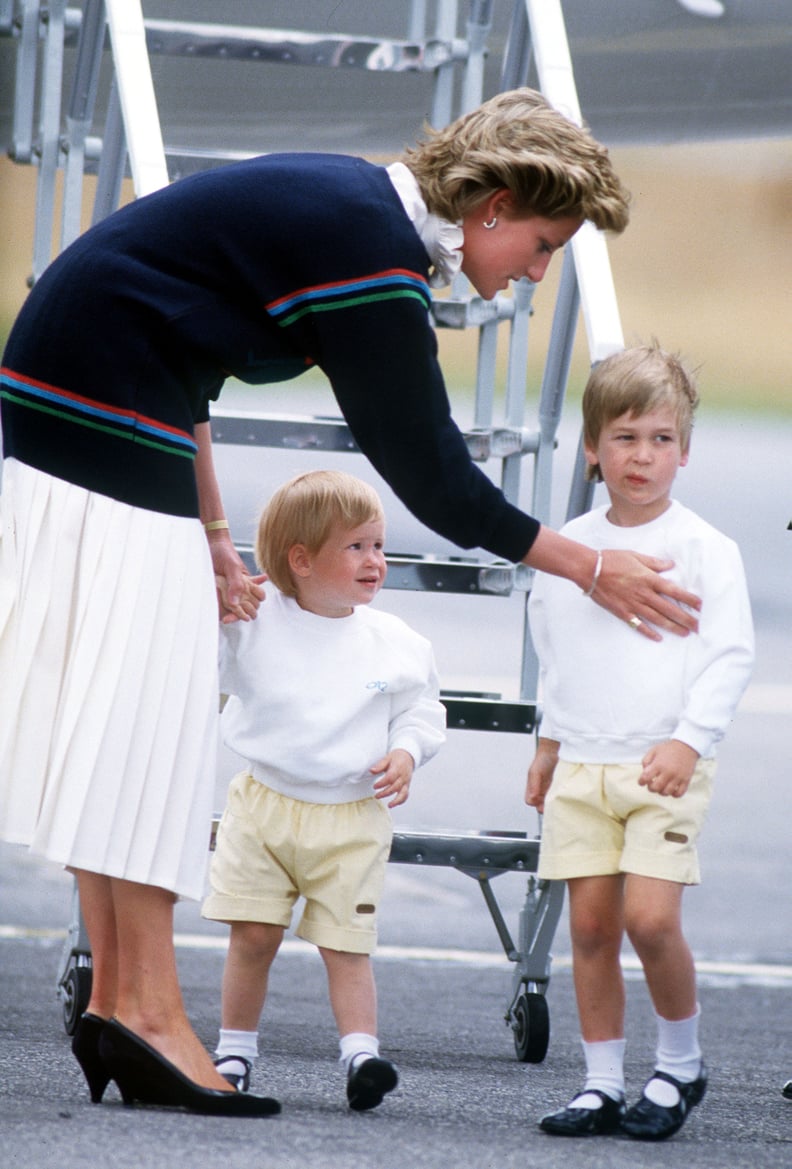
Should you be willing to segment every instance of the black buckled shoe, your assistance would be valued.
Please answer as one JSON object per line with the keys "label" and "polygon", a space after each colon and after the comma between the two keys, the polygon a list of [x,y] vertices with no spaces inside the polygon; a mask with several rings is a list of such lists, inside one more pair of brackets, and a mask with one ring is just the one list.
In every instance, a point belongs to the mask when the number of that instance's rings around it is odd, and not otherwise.
{"label": "black buckled shoe", "polygon": [[[691,1082],[681,1082],[668,1073],[656,1070],[647,1082],[640,1100],[628,1110],[621,1124],[621,1131],[632,1138],[647,1141],[660,1141],[673,1136],[683,1125],[691,1108],[700,1103],[706,1091],[707,1083],[707,1070],[703,1061],[698,1078]],[[646,1088],[652,1080],[662,1080],[674,1086],[679,1094],[679,1101],[671,1106],[659,1105],[645,1095]]]}
{"label": "black buckled shoe", "polygon": [[788,1080],[784,1085],[782,1089],[782,1095],[787,1099],[792,1100],[792,1080]]}
{"label": "black buckled shoe", "polygon": [[363,1111],[371,1109],[379,1105],[386,1094],[392,1091],[398,1085],[398,1073],[394,1065],[387,1060],[371,1056],[350,1069],[347,1081],[347,1097],[350,1108],[356,1111]]}
{"label": "black buckled shoe", "polygon": [[[252,1067],[251,1061],[244,1057],[237,1055],[227,1055],[216,1058],[213,1062],[215,1066],[224,1079],[239,1092],[248,1092]],[[237,1070],[241,1066],[243,1071]]]}
{"label": "black buckled shoe", "polygon": [[568,1106],[554,1113],[548,1114],[539,1121],[539,1126],[542,1131],[552,1135],[579,1137],[611,1134],[617,1131],[625,1114],[625,1102],[623,1097],[617,1100],[597,1089],[587,1089],[575,1096],[571,1103],[586,1095],[594,1095],[602,1101],[601,1106],[594,1108]]}

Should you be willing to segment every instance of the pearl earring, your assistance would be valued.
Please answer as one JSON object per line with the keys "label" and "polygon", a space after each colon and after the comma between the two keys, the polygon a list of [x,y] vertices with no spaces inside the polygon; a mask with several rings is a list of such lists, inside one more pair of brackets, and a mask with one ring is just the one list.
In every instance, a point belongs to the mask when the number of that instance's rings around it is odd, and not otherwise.
{"label": "pearl earring", "polygon": [[497,221],[497,217],[493,216],[491,220],[483,222],[483,227],[488,230],[495,228]]}

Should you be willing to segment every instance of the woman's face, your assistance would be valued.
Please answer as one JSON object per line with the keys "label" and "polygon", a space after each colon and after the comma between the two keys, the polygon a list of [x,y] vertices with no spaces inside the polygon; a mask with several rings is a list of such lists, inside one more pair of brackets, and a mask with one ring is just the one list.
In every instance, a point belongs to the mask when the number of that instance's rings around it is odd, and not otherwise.
{"label": "woman's face", "polygon": [[[507,288],[510,281],[526,277],[534,283],[541,281],[555,252],[562,248],[582,225],[583,219],[575,216],[551,219],[539,216],[515,217],[511,194],[504,190],[497,193],[463,217],[464,237],[462,271],[481,297],[488,300]],[[488,229],[483,225],[495,218],[495,227]]]}

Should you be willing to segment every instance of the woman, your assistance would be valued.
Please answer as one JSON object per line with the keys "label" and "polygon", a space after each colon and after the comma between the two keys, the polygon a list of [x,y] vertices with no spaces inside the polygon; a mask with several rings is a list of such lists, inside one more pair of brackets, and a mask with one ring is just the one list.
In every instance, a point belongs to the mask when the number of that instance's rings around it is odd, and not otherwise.
{"label": "woman", "polygon": [[185,1103],[198,1112],[236,1106],[216,1098],[226,1087],[186,1019],[172,956],[173,897],[202,895],[213,787],[216,622],[212,567],[225,621],[255,617],[260,592],[234,551],[212,465],[208,406],[230,374],[252,383],[288,379],[314,363],[323,369],[361,449],[418,519],[464,547],[482,546],[498,556],[567,577],[621,619],[640,619],[643,634],[657,639],[654,626],[684,634],[696,623],[676,602],[695,607],[697,600],[655,574],[670,565],[624,552],[595,553],[550,531],[512,506],[473,463],[450,414],[429,317],[429,285],[446,284],[459,268],[487,299],[519,276],[541,281],[551,258],[588,218],[600,228],[621,231],[627,224],[627,199],[603,148],[529,89],[500,95],[420,144],[390,169],[342,156],[271,155],[196,175],[123,208],[75,241],[42,275],[19,315],[3,358],[2,413],[4,445],[2,566],[0,581],[0,834],[75,870],[94,963],[92,999],[75,1047],[96,1098],[111,1075],[130,1099],[142,1098],[134,1071],[145,1063],[158,1082],[155,1103]]}

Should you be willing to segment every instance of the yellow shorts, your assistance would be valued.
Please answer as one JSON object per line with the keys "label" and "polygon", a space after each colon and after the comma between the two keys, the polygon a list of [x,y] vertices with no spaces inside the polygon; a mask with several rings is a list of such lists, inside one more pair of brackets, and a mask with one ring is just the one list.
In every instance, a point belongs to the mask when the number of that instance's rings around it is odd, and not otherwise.
{"label": "yellow shorts", "polygon": [[630,873],[687,884],[699,884],[700,878],[696,842],[708,809],[715,771],[715,760],[699,759],[687,793],[679,798],[658,795],[637,783],[642,770],[641,764],[615,764],[597,765],[559,761],[545,802],[538,876],[547,879],[569,879],[578,877]]}
{"label": "yellow shorts", "polygon": [[221,921],[252,921],[289,927],[297,897],[305,897],[304,912],[295,933],[318,946],[344,952],[371,954],[376,946],[376,913],[381,896],[392,837],[392,822],[387,808],[374,797],[350,803],[327,805],[298,801],[271,790],[243,771],[232,780],[210,868],[211,892],[202,905],[202,916]]}

